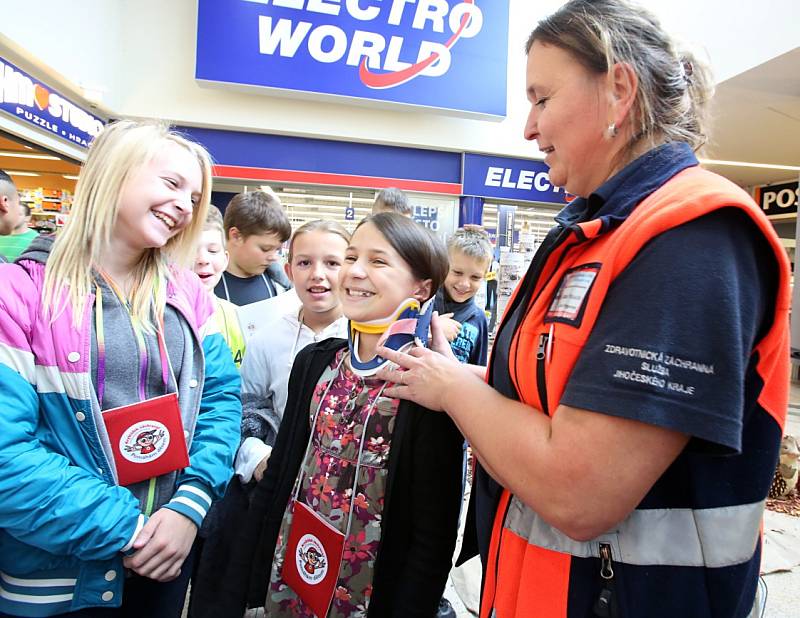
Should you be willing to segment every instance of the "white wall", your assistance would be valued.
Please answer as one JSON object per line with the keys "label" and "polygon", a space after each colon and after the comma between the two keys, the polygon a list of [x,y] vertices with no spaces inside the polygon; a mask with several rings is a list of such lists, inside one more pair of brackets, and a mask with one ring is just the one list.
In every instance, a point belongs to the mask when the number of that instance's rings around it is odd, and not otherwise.
{"label": "white wall", "polygon": [[[119,43],[123,24],[120,11],[124,0],[0,0],[0,35],[9,38],[15,50],[24,50],[28,58],[45,70],[51,70],[69,80],[74,86],[98,91],[108,104],[112,94],[123,86],[118,80],[120,66],[123,60],[123,50]],[[0,44],[0,55],[11,56],[6,49]]]}
{"label": "white wall", "polygon": [[[502,122],[470,120],[414,111],[389,111],[325,102],[301,101],[199,86],[193,78],[197,1],[187,0],[0,0],[0,32],[30,52],[36,60],[55,69],[73,82],[105,90],[104,104],[117,115],[166,118],[179,123],[349,140],[535,157],[536,149],[521,138],[527,107],[524,92],[524,59],[522,47],[537,18],[560,6],[560,0],[511,0],[508,79],[508,117]],[[684,38],[703,41],[721,79],[732,76],[794,46],[797,18],[797,0],[770,0],[766,3],[717,0],[647,0],[647,4],[659,13],[669,29]]]}

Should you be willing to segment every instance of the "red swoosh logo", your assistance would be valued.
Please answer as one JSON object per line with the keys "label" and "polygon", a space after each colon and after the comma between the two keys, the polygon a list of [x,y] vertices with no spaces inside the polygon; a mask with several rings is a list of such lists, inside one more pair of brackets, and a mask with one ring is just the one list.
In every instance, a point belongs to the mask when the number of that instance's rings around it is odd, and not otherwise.
{"label": "red swoosh logo", "polygon": [[[439,59],[439,53],[433,53],[431,56],[404,69],[399,71],[379,74],[370,72],[366,64],[367,60],[366,56],[362,57],[361,63],[359,67],[359,78],[367,87],[378,89],[383,89],[393,87],[404,83],[411,80]],[[462,18],[459,28],[444,45],[449,50],[460,37],[469,19],[469,14],[465,14]],[[463,0],[467,4],[474,4],[474,0]]]}

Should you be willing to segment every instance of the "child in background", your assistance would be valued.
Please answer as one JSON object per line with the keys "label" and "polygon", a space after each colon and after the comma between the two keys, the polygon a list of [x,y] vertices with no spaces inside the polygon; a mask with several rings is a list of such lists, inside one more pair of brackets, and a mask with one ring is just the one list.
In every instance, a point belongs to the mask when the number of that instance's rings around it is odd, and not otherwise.
{"label": "child in background", "polygon": [[245,342],[235,307],[232,303],[221,298],[214,296],[214,290],[229,262],[229,255],[225,248],[225,235],[222,216],[218,208],[214,205],[210,205],[200,239],[197,245],[193,269],[212,298],[215,305],[215,318],[220,331],[232,353],[234,363],[238,369],[241,365],[245,348]]}
{"label": "child in background", "polygon": [[291,236],[291,225],[278,197],[271,191],[251,191],[234,196],[225,210],[224,223],[230,260],[227,269],[214,289],[216,295],[238,306],[246,305],[274,297],[287,289],[269,267],[278,261],[278,252],[281,246]]}
{"label": "child in background", "polygon": [[492,249],[488,235],[481,227],[473,225],[467,225],[453,233],[448,242],[449,272],[442,287],[438,291],[436,297],[436,309],[440,315],[450,317],[449,326],[445,326],[446,334],[454,354],[460,362],[483,366],[487,365],[488,345],[488,329],[485,311],[474,303],[474,297],[483,282],[492,260]]}
{"label": "child in background", "polygon": [[304,225],[295,231],[289,246],[289,260],[286,266],[286,274],[292,282],[302,305],[298,312],[292,307],[272,317],[251,341],[246,362],[242,365],[242,388],[243,406],[247,411],[243,416],[243,442],[237,455],[235,470],[245,484],[253,478],[257,481],[261,480],[286,404],[289,375],[295,356],[308,344],[334,337],[343,338],[347,337],[347,323],[343,317],[337,289],[339,273],[350,238],[349,234],[338,222],[315,220]]}
{"label": "child in background", "polygon": [[[396,348],[417,337],[427,339],[427,326],[416,323],[420,309],[447,276],[446,248],[427,229],[396,213],[381,213],[362,220],[352,236],[338,280],[343,313],[349,318],[348,341],[332,339],[308,346],[298,354],[291,372],[286,408],[269,466],[253,493],[247,520],[240,532],[229,571],[218,574],[224,590],[207,606],[208,616],[242,616],[245,601],[253,607],[265,606],[266,616],[325,616],[332,618],[355,616],[434,616],[449,573],[457,532],[463,438],[453,423],[440,414],[382,395],[387,383],[375,375],[386,362],[375,352],[384,335],[388,346]],[[324,569],[332,578],[320,582],[321,566],[316,549],[304,543],[307,528],[319,524],[336,530],[325,551],[328,557]],[[298,578],[308,581],[308,573],[320,584],[309,591]],[[298,537],[297,552],[287,550]]]}

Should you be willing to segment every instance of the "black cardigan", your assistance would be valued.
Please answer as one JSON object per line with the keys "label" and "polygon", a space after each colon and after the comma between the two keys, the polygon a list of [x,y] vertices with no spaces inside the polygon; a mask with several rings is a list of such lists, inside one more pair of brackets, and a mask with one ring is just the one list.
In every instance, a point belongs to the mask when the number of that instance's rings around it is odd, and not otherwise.
{"label": "black cardigan", "polygon": [[[376,561],[368,617],[433,618],[445,586],[456,541],[461,492],[463,438],[447,414],[433,412],[405,400],[399,407],[388,462],[388,473],[380,544]],[[322,373],[346,342],[340,339],[331,339],[307,347],[296,356],[290,377],[288,401],[267,472],[255,489],[229,564],[221,567],[214,582],[196,581],[195,587],[200,596],[193,601],[197,616],[219,617],[241,617],[245,607],[263,606],[267,593],[272,562],[280,527],[310,434],[309,410],[313,389]]]}

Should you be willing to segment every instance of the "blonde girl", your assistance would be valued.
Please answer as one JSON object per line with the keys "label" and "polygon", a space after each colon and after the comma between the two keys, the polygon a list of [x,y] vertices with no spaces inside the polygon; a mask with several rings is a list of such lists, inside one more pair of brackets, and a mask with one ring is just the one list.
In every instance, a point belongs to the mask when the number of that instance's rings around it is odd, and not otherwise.
{"label": "blonde girl", "polygon": [[[240,413],[237,375],[220,335],[213,328],[213,306],[196,277],[177,264],[188,262],[206,215],[211,188],[211,164],[205,150],[159,124],[121,120],[107,127],[93,142],[80,175],[70,219],[58,239],[38,238],[16,264],[0,267],[0,453],[0,614],[26,616],[180,616],[195,535],[211,502],[224,491],[237,442]],[[147,448],[140,447],[143,434],[149,435]]]}

